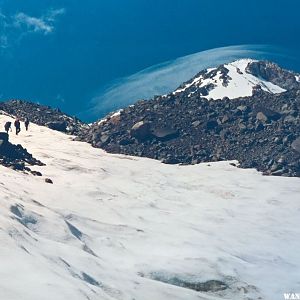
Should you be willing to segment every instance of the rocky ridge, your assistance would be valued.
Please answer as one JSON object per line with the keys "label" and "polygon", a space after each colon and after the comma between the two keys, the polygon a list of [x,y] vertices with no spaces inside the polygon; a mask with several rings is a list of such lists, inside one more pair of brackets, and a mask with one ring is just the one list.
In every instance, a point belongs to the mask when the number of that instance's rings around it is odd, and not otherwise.
{"label": "rocky ridge", "polygon": [[[91,143],[95,147],[100,147],[111,153],[119,153],[147,157],[160,160],[165,163],[193,164],[221,160],[238,160],[242,168],[255,168],[267,174],[289,176],[300,176],[300,86],[296,73],[284,70],[275,64],[267,62],[250,61],[242,72],[250,72],[259,78],[267,81],[265,86],[273,84],[279,88],[274,92],[259,85],[252,85],[252,95],[230,99],[226,97],[213,100],[204,96],[203,87],[194,79],[180,87],[176,91],[165,96],[160,96],[148,101],[141,101],[99,122],[94,123],[88,130],[82,132],[77,139]],[[222,70],[222,85],[230,82],[232,78],[226,77],[226,65],[215,69]],[[206,70],[200,74],[210,74],[211,70]],[[199,78],[199,74],[194,78]]]}
{"label": "rocky ridge", "polygon": [[49,127],[49,128],[70,134],[75,135],[79,134],[82,130],[88,127],[88,125],[78,119],[79,118],[69,116],[65,114],[58,109],[54,109],[49,106],[46,106],[31,102],[20,100],[12,100],[5,102],[0,102],[0,110],[1,110],[10,115],[15,116],[21,119],[29,118],[30,122],[40,125]]}
{"label": "rocky ridge", "polygon": [[296,89],[300,89],[300,78],[298,73],[292,71],[286,70],[282,68],[276,64],[268,61],[253,61],[246,66],[246,72],[264,80],[268,81],[283,88],[287,90]]}

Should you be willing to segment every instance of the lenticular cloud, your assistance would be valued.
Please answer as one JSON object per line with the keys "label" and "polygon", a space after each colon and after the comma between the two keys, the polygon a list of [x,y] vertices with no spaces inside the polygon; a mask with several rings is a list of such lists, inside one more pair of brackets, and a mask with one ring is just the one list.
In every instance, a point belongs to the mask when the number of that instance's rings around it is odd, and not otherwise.
{"label": "lenticular cloud", "polygon": [[279,50],[267,45],[241,45],[218,48],[200,52],[186,56],[170,61],[150,67],[130,76],[117,80],[109,85],[98,93],[91,101],[91,109],[86,113],[90,117],[103,115],[107,113],[121,108],[131,104],[141,99],[148,99],[156,95],[166,94],[177,88],[182,83],[188,80],[200,71],[206,68],[212,67],[241,58],[265,59],[274,60],[279,56]]}

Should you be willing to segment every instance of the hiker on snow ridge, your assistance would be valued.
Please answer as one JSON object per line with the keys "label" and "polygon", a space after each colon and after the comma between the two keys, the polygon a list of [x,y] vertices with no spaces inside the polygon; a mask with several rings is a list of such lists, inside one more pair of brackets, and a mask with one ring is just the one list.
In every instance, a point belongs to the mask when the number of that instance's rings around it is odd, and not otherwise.
{"label": "hiker on snow ridge", "polygon": [[11,122],[9,121],[7,122],[6,122],[4,126],[6,133],[8,133],[9,129],[12,131],[11,126]]}
{"label": "hiker on snow ridge", "polygon": [[26,117],[25,120],[25,125],[26,131],[28,131],[29,121],[28,117]]}
{"label": "hiker on snow ridge", "polygon": [[16,127],[16,134],[17,136],[20,131],[21,131],[20,126],[20,122],[18,118],[17,118],[14,123],[15,129]]}

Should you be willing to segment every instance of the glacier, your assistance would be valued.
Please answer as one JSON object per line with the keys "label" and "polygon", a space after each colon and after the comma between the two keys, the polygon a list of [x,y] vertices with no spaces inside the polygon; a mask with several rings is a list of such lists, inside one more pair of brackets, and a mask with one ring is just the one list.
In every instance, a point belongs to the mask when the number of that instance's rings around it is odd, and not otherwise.
{"label": "glacier", "polygon": [[[35,124],[31,124],[28,132],[22,130],[19,136],[10,135],[10,141],[15,144],[20,143],[47,165],[30,167],[42,173],[42,177],[29,175],[0,166],[0,299],[11,300],[63,300],[68,299],[113,300],[157,300],[170,299],[174,300],[261,299],[283,299],[283,293],[299,291],[300,247],[299,233],[300,189],[299,178],[265,176],[253,169],[236,168],[237,162],[218,162],[187,166],[167,165],[151,159],[109,154],[86,143],[73,141],[73,137]],[[185,282],[200,283],[212,280],[224,282],[228,288],[216,291],[197,291],[176,285],[174,278]],[[11,117],[0,115],[0,127]],[[54,184],[47,184],[44,178],[50,178]]]}

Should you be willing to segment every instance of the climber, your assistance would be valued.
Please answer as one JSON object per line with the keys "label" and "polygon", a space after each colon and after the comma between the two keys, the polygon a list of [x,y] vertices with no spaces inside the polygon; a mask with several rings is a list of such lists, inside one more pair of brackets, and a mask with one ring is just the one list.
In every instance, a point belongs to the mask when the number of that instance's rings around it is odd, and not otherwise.
{"label": "climber", "polygon": [[20,131],[21,131],[20,126],[20,122],[18,118],[17,118],[14,123],[15,129],[16,127],[16,134],[17,136]]}
{"label": "climber", "polygon": [[28,131],[29,121],[28,117],[26,117],[25,120],[25,125],[26,131]]}
{"label": "climber", "polygon": [[12,131],[11,126],[11,122],[9,121],[5,123],[4,127],[6,132],[8,133],[9,129],[11,130],[9,131]]}

